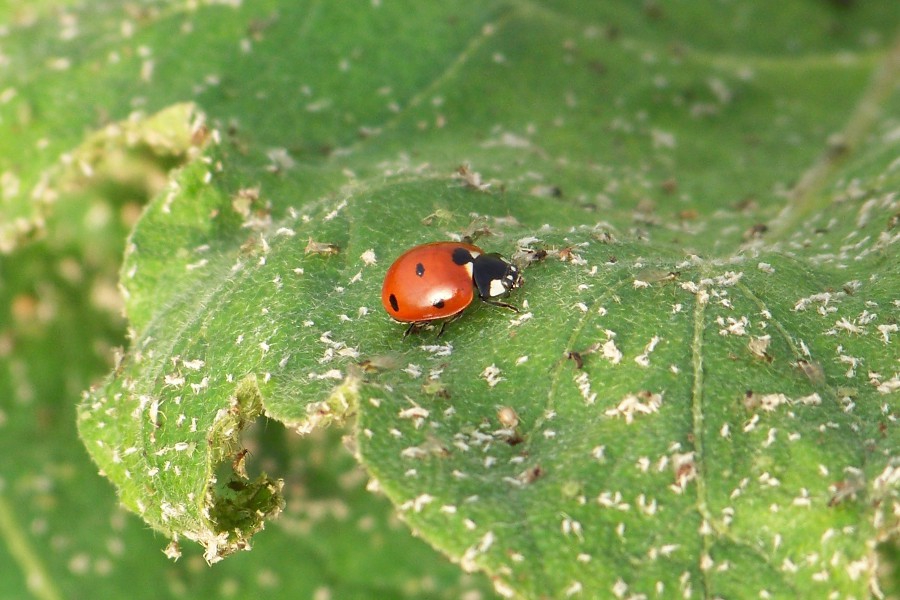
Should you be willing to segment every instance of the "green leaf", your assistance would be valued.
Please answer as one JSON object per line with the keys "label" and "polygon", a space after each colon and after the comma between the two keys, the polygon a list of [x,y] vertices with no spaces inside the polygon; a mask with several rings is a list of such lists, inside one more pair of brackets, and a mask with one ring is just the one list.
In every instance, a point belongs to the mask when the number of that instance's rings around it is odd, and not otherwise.
{"label": "green leaf", "polygon": [[[142,107],[181,111],[182,148],[205,142],[149,205],[129,237],[120,278],[133,339],[122,364],[81,404],[78,424],[87,448],[129,508],[169,536],[199,540],[210,563],[241,547],[284,503],[278,470],[260,470],[245,453],[246,429],[263,414],[305,434],[334,422],[351,424],[359,461],[416,533],[469,570],[487,571],[501,595],[541,596],[676,595],[862,596],[878,587],[879,542],[896,540],[898,324],[897,171],[898,10],[889,4],[717,5],[501,2],[460,6],[271,2],[231,8],[209,5],[192,12],[150,10],[119,61],[100,68],[103,81],[143,82]],[[418,242],[466,236],[521,263],[527,284],[509,297],[520,313],[475,306],[437,340],[429,329],[409,338],[377,306],[383,272],[395,257]],[[129,98],[106,91],[95,103],[122,119]],[[73,90],[96,85],[96,69],[83,68],[67,77]],[[113,42],[103,41],[79,65],[96,67]],[[190,98],[206,120],[184,111]]]}
{"label": "green leaf", "polygon": [[[141,211],[140,203],[166,183],[166,171],[193,153],[194,142],[200,142],[191,104],[176,104],[146,119],[138,112],[122,122],[105,122],[127,116],[131,99],[122,97],[123,88],[98,86],[96,64],[60,71],[56,59],[84,41],[103,42],[92,51],[105,62],[123,40],[117,33],[139,15],[94,2],[75,13],[53,9],[49,18],[30,1],[25,7],[2,6],[0,32],[0,63],[11,68],[0,75],[0,93],[15,82],[15,95],[0,106],[0,163],[4,194],[17,186],[19,192],[0,201],[0,230],[22,215],[33,215],[37,242],[14,234],[0,259],[0,473],[0,559],[6,567],[0,580],[0,598],[121,597],[123,588],[136,598],[280,594],[304,598],[328,592],[340,598],[457,598],[485,587],[481,578],[464,575],[398,524],[387,501],[364,491],[365,477],[341,445],[339,432],[301,439],[272,421],[244,432],[242,443],[253,452],[246,462],[253,478],[260,463],[279,474],[289,492],[286,510],[253,545],[253,551],[210,570],[193,544],[182,547],[183,557],[174,563],[161,552],[168,540],[149,534],[146,524],[117,508],[115,495],[87,456],[74,428],[78,393],[112,367],[112,348],[123,343],[122,303],[115,290],[125,236]],[[74,41],[60,41],[60,23],[79,32]],[[33,190],[47,191],[47,204],[30,201]],[[32,85],[5,76],[8,72],[38,81]],[[368,568],[380,573],[374,582]],[[174,556],[178,545],[165,548]],[[35,112],[21,106],[42,106]],[[104,92],[119,99],[110,103]]]}

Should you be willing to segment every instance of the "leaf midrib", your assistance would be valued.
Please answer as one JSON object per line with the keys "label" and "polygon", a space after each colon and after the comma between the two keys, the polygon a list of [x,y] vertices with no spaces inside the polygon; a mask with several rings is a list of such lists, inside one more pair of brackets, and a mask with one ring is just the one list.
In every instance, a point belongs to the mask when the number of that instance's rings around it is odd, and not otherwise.
{"label": "leaf midrib", "polygon": [[858,151],[866,136],[870,135],[882,114],[881,109],[900,84],[900,33],[875,70],[869,87],[864,91],[841,131],[837,135],[842,148],[826,147],[816,160],[801,175],[788,195],[788,199],[781,212],[769,223],[769,232],[765,238],[770,242],[785,241],[811,214],[830,205],[832,200],[828,195],[822,193],[826,185],[843,165]]}

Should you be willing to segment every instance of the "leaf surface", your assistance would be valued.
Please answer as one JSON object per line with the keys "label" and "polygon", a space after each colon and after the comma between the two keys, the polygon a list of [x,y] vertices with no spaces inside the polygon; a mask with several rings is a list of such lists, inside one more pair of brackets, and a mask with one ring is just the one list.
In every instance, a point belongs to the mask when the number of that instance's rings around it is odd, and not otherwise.
{"label": "leaf surface", "polygon": [[[121,279],[133,342],[123,362],[80,408],[79,426],[89,451],[132,510],[169,535],[201,541],[211,562],[241,547],[284,502],[279,472],[242,474],[243,431],[262,415],[304,432],[353,416],[359,460],[417,533],[467,568],[487,571],[500,593],[530,596],[668,594],[864,595],[875,583],[876,543],[896,534],[889,514],[896,504],[897,292],[897,81],[896,8],[883,5],[781,7],[770,1],[748,7],[502,2],[451,7],[271,2],[233,8],[209,4],[190,10],[154,4],[125,42],[102,40],[60,76],[73,90],[96,85],[93,74],[116,42],[121,60],[102,67],[104,81],[142,82],[141,107],[182,106],[181,142],[199,148],[147,208],[128,239]],[[467,235],[523,264],[526,284],[510,296],[519,314],[476,305],[438,340],[431,331],[404,338],[377,305],[382,275],[395,256],[416,243]],[[107,88],[87,102],[122,117],[133,99]],[[29,168],[2,166],[19,182],[59,181],[41,160]],[[34,106],[42,96],[18,92],[7,104]],[[26,133],[36,140],[51,122],[39,119]],[[59,145],[78,139],[68,124]]]}

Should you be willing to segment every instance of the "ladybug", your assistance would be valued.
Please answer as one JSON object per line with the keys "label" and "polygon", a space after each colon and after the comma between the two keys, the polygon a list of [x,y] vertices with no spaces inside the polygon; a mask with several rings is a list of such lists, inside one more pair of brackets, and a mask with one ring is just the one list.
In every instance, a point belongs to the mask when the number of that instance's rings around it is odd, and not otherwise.
{"label": "ladybug", "polygon": [[475,292],[482,301],[518,312],[516,307],[495,299],[522,285],[523,280],[518,268],[495,253],[486,253],[476,245],[449,241],[423,244],[408,250],[398,258],[387,271],[382,288],[382,303],[389,315],[398,321],[410,324],[403,336],[430,321],[444,319],[438,336],[442,335],[445,325],[461,316],[463,310],[473,302]]}

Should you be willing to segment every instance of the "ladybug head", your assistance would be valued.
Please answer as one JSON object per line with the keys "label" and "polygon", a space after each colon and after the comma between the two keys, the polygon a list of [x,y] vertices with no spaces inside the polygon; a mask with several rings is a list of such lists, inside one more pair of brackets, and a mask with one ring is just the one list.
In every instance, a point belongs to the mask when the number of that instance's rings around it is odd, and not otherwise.
{"label": "ladybug head", "polygon": [[519,287],[525,282],[519,268],[512,264],[509,264],[507,269],[501,281],[504,288],[508,291]]}

